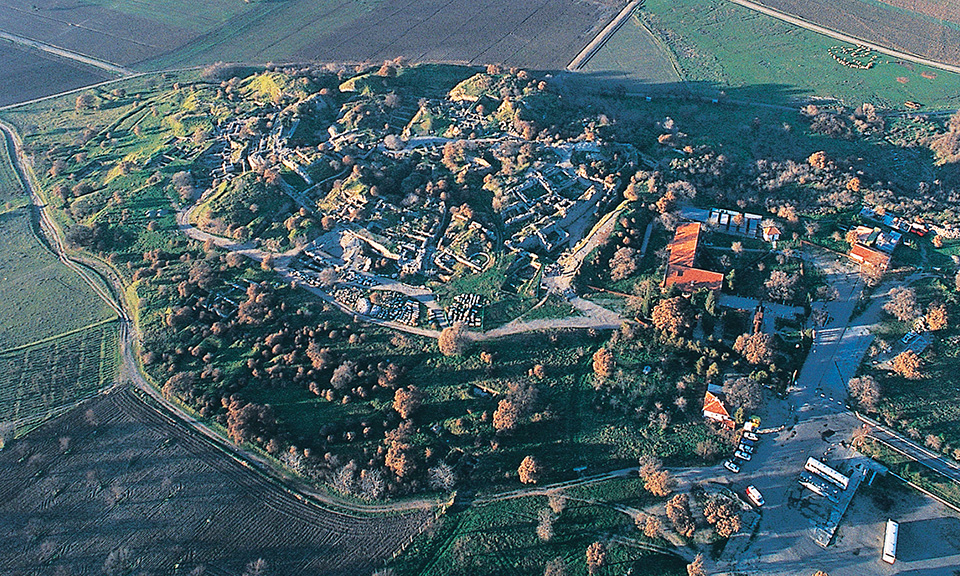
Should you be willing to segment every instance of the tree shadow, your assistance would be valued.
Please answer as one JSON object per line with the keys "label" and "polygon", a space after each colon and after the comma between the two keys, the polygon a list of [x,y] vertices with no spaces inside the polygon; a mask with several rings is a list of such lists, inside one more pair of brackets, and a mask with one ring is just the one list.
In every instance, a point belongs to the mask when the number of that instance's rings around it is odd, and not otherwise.
{"label": "tree shadow", "polygon": [[916,562],[951,556],[960,554],[960,540],[957,536],[960,532],[960,518],[952,517],[943,517],[904,522],[899,523],[897,559],[906,562]]}

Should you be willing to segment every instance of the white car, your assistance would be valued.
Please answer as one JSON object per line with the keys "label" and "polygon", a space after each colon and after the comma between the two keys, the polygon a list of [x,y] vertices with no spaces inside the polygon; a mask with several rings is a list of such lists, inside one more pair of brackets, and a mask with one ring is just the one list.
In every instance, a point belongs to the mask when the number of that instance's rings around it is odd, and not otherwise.
{"label": "white car", "polygon": [[746,497],[756,506],[761,508],[764,504],[764,500],[761,494],[755,486],[751,485],[746,488]]}
{"label": "white car", "polygon": [[728,459],[723,462],[723,466],[728,470],[734,473],[739,473],[740,468],[738,464],[732,460]]}
{"label": "white car", "polygon": [[751,441],[755,442],[759,440],[759,436],[755,433],[750,431],[744,431],[743,433],[743,437]]}
{"label": "white car", "polygon": [[751,459],[751,455],[746,453],[741,450],[737,450],[734,455],[735,457],[745,461],[750,461]]}

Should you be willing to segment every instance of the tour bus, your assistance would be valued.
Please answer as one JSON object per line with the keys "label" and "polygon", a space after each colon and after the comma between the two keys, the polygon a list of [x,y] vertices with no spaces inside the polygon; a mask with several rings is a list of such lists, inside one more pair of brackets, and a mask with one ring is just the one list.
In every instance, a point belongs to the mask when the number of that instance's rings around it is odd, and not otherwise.
{"label": "tour bus", "polygon": [[892,520],[887,521],[882,556],[882,560],[887,563],[892,564],[895,562],[896,557],[898,534],[898,523]]}

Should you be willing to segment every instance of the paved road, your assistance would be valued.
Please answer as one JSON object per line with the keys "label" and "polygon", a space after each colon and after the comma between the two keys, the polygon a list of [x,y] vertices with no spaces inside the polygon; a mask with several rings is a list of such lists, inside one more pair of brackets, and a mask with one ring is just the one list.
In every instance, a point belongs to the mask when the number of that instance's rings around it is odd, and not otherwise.
{"label": "paved road", "polygon": [[906,438],[876,421],[861,415],[857,416],[869,429],[868,435],[906,456],[922,464],[955,482],[960,483],[960,464],[953,460],[930,450]]}
{"label": "paved road", "polygon": [[798,486],[797,477],[807,456],[851,464],[863,460],[845,446],[861,423],[845,406],[847,380],[854,375],[873,338],[869,329],[880,317],[883,298],[875,298],[865,313],[854,320],[850,319],[862,287],[858,276],[847,272],[843,264],[820,256],[818,263],[828,277],[828,283],[838,289],[837,299],[813,305],[827,321],[817,329],[814,344],[787,401],[769,400],[762,414],[765,428],[775,427],[775,431],[763,435],[754,458],[743,466],[740,475],[715,473],[740,492],[751,483],[761,491],[766,501],[759,524],[754,534],[741,534],[732,539],[714,568],[717,573],[740,573],[770,576],[807,576],[818,568],[834,576],[858,576],[862,574],[911,574],[929,576],[945,573],[960,560],[960,542],[945,546],[942,552],[928,554],[917,549],[891,567],[878,561],[883,524],[887,517],[903,518],[911,532],[928,531],[933,538],[955,539],[960,528],[937,520],[953,513],[932,500],[908,492],[890,511],[879,511],[868,498],[856,497],[842,522],[836,540],[825,552],[813,541],[812,519],[827,513],[818,500]]}

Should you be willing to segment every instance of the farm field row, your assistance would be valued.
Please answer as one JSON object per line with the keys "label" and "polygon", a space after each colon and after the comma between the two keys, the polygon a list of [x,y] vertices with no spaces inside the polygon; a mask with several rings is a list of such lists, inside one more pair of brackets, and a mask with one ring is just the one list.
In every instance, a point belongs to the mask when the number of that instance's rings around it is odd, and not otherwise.
{"label": "farm field row", "polygon": [[[911,63],[899,63],[884,55],[877,55],[869,69],[856,69],[839,63],[830,52],[841,54],[855,47],[841,46],[834,40],[723,0],[712,0],[708,2],[649,0],[640,14],[645,23],[674,54],[687,88],[697,94],[714,96],[723,93],[738,100],[783,104],[814,98],[836,98],[851,106],[869,102],[884,108],[903,109],[906,101],[920,102],[926,110],[955,109],[960,103],[960,76]],[[617,35],[635,33],[625,27]]]}
{"label": "farm field row", "polygon": [[[950,11],[943,3],[926,1],[915,2],[868,0],[833,0],[829,1],[789,0],[759,0],[759,4],[799,17],[819,25],[875,43],[949,64],[960,64],[960,27],[956,22],[960,13]],[[947,23],[939,19],[944,17],[955,20]]]}
{"label": "farm field row", "polygon": [[[288,575],[313,574],[340,575],[370,573],[431,517],[429,510],[371,518],[349,514],[303,502],[224,455],[219,450],[141,402],[125,389],[96,399],[44,425],[0,453],[0,521],[5,527],[5,542],[0,552],[0,571],[7,573],[39,573],[43,572],[98,573],[112,563],[122,567],[116,572],[185,573],[203,566],[208,574],[240,574],[251,561],[263,560],[271,573]],[[38,541],[37,523],[44,527]]]}
{"label": "farm field row", "polygon": [[21,102],[84,86],[103,80],[104,77],[90,69],[73,65],[64,61],[46,57],[35,51],[20,48],[6,41],[0,41],[0,106]]}
{"label": "farm field row", "polygon": [[[114,381],[118,370],[118,325],[114,322],[107,322],[37,344],[0,352],[0,421],[18,423],[17,428],[30,425],[35,421],[49,416],[58,410],[90,396]],[[15,435],[20,430],[12,430]]]}
{"label": "farm field row", "polygon": [[151,69],[207,64],[217,60],[254,62],[318,60],[323,61],[369,61],[404,57],[419,61],[490,62],[542,68],[562,68],[614,14],[615,9],[600,1],[582,2],[571,1],[523,3],[501,0],[479,4],[458,0],[446,2],[419,2],[412,0],[324,0],[320,2],[304,0],[246,4],[217,1],[201,8],[176,0],[148,3],[131,0],[87,2],[30,2],[26,0],[6,0],[0,4],[0,30],[28,37],[111,62]]}

